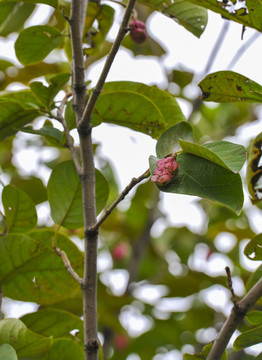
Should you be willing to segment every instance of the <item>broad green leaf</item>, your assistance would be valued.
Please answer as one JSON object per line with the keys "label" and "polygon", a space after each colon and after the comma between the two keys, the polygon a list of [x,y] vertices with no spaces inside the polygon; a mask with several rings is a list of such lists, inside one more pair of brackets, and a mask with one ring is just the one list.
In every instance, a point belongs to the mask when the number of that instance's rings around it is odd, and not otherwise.
{"label": "broad green leaf", "polygon": [[16,133],[18,128],[23,126],[29,123],[33,120],[40,115],[39,111],[34,109],[30,109],[24,110],[24,108],[18,103],[10,101],[0,101],[0,141],[7,137]]}
{"label": "broad green leaf", "polygon": [[77,247],[66,237],[51,230],[40,230],[30,233],[30,237],[22,234],[11,234],[0,238],[0,262],[2,265],[0,271],[0,282],[2,286],[3,295],[18,300],[35,302],[42,305],[49,305],[63,300],[71,296],[78,290],[79,285],[73,277],[68,272],[60,256],[57,255],[52,248],[52,243],[56,242],[57,247],[66,252],[72,266],[78,274],[82,275],[83,261],[83,255]]}
{"label": "broad green leaf", "polygon": [[[82,195],[81,184],[76,170],[72,161],[68,161],[59,164],[55,167],[51,175],[47,188],[51,211],[51,215],[55,223],[70,229],[76,229],[83,226]],[[102,211],[107,201],[109,191],[107,182],[102,174],[96,169],[96,201],[97,213]]]}
{"label": "broad green leaf", "polygon": [[6,36],[13,32],[19,32],[27,19],[31,14],[35,8],[35,5],[30,3],[4,2],[0,2],[0,36]]}
{"label": "broad green leaf", "polygon": [[[58,1],[56,0],[23,0],[23,3],[27,3],[36,4],[40,3],[49,5],[56,8],[58,5]],[[21,0],[4,0],[4,2],[21,2]]]}
{"label": "broad green leaf", "polygon": [[64,147],[64,144],[65,140],[63,132],[51,126],[43,126],[41,129],[35,130],[30,126],[20,128],[19,131],[32,134],[43,136],[51,146],[52,145],[59,147]]}
{"label": "broad green leaf", "polygon": [[171,1],[173,0],[168,0],[164,2],[160,2],[157,0],[140,0],[139,2],[159,11],[164,14],[172,18],[189,31],[199,38],[204,31],[207,24],[208,16],[206,10],[194,4],[190,1],[183,0]]}
{"label": "broad green leaf", "polygon": [[261,11],[262,7],[261,1],[252,0],[248,0],[243,3],[242,7],[238,7],[234,8],[234,6],[239,5],[240,2],[234,1],[226,3],[222,1],[212,0],[190,0],[191,2],[203,7],[211,10],[222,15],[224,18],[232,20],[244,25],[244,26],[248,26],[256,29],[262,31]]}
{"label": "broad green leaf", "polygon": [[41,82],[37,81],[30,83],[30,87],[33,93],[38,100],[44,107],[49,108],[53,105],[54,98],[57,94],[64,86],[69,80],[70,76],[70,74],[66,73],[64,74],[60,74],[50,78],[49,81],[50,85],[46,86]]}
{"label": "broad green leaf", "polygon": [[44,337],[40,335],[33,332],[26,327],[21,320],[9,318],[0,321],[0,344],[10,344],[14,348],[17,353],[18,357],[29,356],[36,356],[41,354],[47,351],[51,346],[53,341],[51,337]]}
{"label": "broad green leaf", "polygon": [[17,103],[25,109],[38,109],[40,104],[30,90],[21,90],[19,91],[14,91],[6,93],[0,97],[0,102],[4,101],[5,102],[13,102]]}
{"label": "broad green leaf", "polygon": [[3,189],[2,196],[2,200],[5,212],[5,218],[7,230],[8,232],[12,232],[23,233],[27,232],[35,227],[37,223],[37,216],[35,207],[31,198],[23,191],[17,188],[12,185],[8,185]]}
{"label": "broad green leaf", "polygon": [[235,102],[239,101],[258,102],[262,102],[262,86],[248,78],[240,74],[230,71],[219,71],[208,75],[197,85],[201,88],[203,100],[205,101],[224,102]]}
{"label": "broad green leaf", "polygon": [[[63,338],[57,338],[59,339],[54,339],[53,344],[49,351],[48,351],[38,358],[36,360],[84,360],[84,351],[83,347],[82,347],[74,341],[69,339]],[[64,354],[63,355],[62,359],[61,358],[61,354]]]}
{"label": "broad green leaf", "polygon": [[160,136],[156,145],[156,153],[159,158],[162,158],[169,154],[175,153],[182,149],[179,143],[179,139],[192,140],[193,142],[193,130],[192,125],[185,121],[183,121],[169,128],[163,133]]}
{"label": "broad green leaf", "polygon": [[[178,171],[172,182],[165,186],[159,186],[159,189],[165,192],[192,195],[215,201],[229,208],[239,215],[242,208],[244,199],[241,178],[239,174],[236,174],[208,160],[190,153],[181,153],[177,155],[176,160],[178,164]],[[151,156],[149,160],[150,164],[150,170],[152,175],[156,165],[157,158]]]}
{"label": "broad green leaf", "polygon": [[262,333],[262,326],[260,326],[242,333],[235,340],[233,345],[235,350],[238,351],[245,348],[256,344],[261,343]]}
{"label": "broad green leaf", "polygon": [[247,168],[246,175],[246,180],[248,188],[249,193],[251,197],[251,201],[258,204],[261,199],[261,178],[262,172],[260,162],[262,151],[262,133],[259,133],[256,138],[252,140],[248,150]]}
{"label": "broad green leaf", "polygon": [[51,51],[60,45],[63,39],[62,34],[58,30],[53,27],[46,25],[37,25],[24,29],[19,35],[15,43],[15,49],[16,55],[19,61],[24,65],[30,65],[38,63],[44,59]]}
{"label": "broad green leaf", "polygon": [[136,44],[131,38],[129,33],[129,36],[125,36],[125,37],[121,45],[130,50],[131,50],[135,57],[136,56],[142,55],[147,56],[157,56],[159,57],[165,54],[166,52],[162,46],[148,35],[146,41],[142,42],[144,43]]}
{"label": "broad green leaf", "polygon": [[250,312],[246,315],[246,317],[247,319],[249,323],[250,323],[254,325],[258,325],[262,323],[262,311],[255,310]]}
{"label": "broad green leaf", "polygon": [[43,336],[51,336],[51,334],[53,338],[69,337],[71,340],[73,336],[70,332],[74,330],[76,331],[76,340],[83,342],[84,335],[83,332],[83,321],[77,316],[67,311],[62,310],[58,309],[49,308],[45,308],[40,310],[33,313],[27,314],[23,316],[20,320],[31,330]]}
{"label": "broad green leaf", "polygon": [[106,38],[107,34],[111,27],[113,23],[114,19],[114,15],[115,11],[114,10],[111,6],[105,4],[101,4],[99,12],[97,16],[98,27],[97,31],[93,29],[86,35],[86,39],[90,45],[90,47],[84,49],[84,53],[88,56],[90,56],[94,55],[99,52],[99,51],[103,44]]}
{"label": "broad green leaf", "polygon": [[166,92],[155,87],[146,85],[140,83],[125,81],[120,82],[112,82],[106,83],[98,100],[92,118],[95,126],[102,122],[106,122],[128,127],[134,130],[148,134],[154,138],[158,138],[161,133],[169,127],[181,121],[186,120],[178,104],[173,96]]}
{"label": "broad green leaf", "polygon": [[223,167],[236,173],[240,171],[246,159],[246,149],[242,145],[238,145],[230,142],[225,141],[221,141],[209,143],[202,145],[197,144],[190,142],[179,140],[181,147],[184,152],[191,153],[204,158]]}
{"label": "broad green leaf", "polygon": [[32,200],[35,205],[37,205],[47,200],[47,192],[45,187],[41,179],[36,177],[31,176],[33,177],[24,178],[17,175],[18,176],[13,176],[11,180],[11,184],[17,187],[22,190],[31,197]]}
{"label": "broad green leaf", "polygon": [[4,344],[0,345],[0,360],[18,360],[18,358],[15,351],[13,347],[8,344]]}
{"label": "broad green leaf", "polygon": [[249,241],[244,250],[244,254],[250,259],[253,260],[257,260],[261,261],[262,259],[262,234],[258,234],[258,235],[254,237],[251,241]]}

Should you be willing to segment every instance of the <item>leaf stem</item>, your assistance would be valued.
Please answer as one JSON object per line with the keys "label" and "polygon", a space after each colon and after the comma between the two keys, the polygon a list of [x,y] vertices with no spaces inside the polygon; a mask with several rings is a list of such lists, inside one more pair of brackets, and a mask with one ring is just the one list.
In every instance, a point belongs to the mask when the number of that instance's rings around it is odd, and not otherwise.
{"label": "leaf stem", "polygon": [[59,249],[55,247],[54,249],[55,253],[61,257],[64,263],[66,268],[68,271],[79,284],[82,285],[82,280],[78,275],[73,269],[71,264],[65,252],[64,251],[60,251]]}

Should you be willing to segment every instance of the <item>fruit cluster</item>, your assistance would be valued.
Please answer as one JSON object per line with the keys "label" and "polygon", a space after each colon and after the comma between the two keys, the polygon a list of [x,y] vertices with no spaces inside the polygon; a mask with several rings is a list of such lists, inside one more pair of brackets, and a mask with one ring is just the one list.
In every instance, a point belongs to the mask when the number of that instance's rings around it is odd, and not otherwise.
{"label": "fruit cluster", "polygon": [[171,157],[164,158],[157,161],[157,165],[151,178],[151,181],[155,183],[160,186],[162,186],[166,185],[170,183],[176,172],[178,167],[178,163],[176,161],[174,156],[169,156]]}

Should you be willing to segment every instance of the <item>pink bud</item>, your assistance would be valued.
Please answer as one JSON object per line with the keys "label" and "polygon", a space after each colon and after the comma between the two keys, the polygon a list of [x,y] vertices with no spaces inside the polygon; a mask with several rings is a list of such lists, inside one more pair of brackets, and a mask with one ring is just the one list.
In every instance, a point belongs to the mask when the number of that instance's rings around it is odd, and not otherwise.
{"label": "pink bud", "polygon": [[155,168],[154,173],[151,178],[151,181],[155,183],[160,186],[162,185],[162,186],[166,185],[171,182],[171,181],[175,174],[178,167],[178,165],[176,161],[174,156],[169,156],[171,157],[164,158],[157,161],[157,167]]}
{"label": "pink bud", "polygon": [[144,42],[145,41],[147,37],[146,28],[145,24],[143,22],[136,19],[133,19],[130,23],[130,36],[134,43],[140,44]]}
{"label": "pink bud", "polygon": [[122,260],[127,257],[129,249],[129,248],[128,244],[124,242],[120,242],[113,248],[112,252],[112,256],[115,261],[119,261]]}

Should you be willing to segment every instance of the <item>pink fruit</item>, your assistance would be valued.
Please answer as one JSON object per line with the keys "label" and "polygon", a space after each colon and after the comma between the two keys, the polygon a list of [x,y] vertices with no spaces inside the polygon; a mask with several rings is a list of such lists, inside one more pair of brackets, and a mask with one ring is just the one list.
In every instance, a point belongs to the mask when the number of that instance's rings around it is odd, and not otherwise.
{"label": "pink fruit", "polygon": [[146,28],[145,24],[141,21],[136,19],[133,19],[130,23],[130,36],[134,43],[140,44],[144,42],[145,41],[147,37]]}
{"label": "pink fruit", "polygon": [[151,181],[155,183],[160,186],[162,186],[166,185],[171,182],[172,179],[177,171],[178,165],[176,161],[174,156],[169,156],[171,157],[164,158],[157,161],[157,165],[151,178]]}
{"label": "pink fruit", "polygon": [[115,246],[112,251],[112,255],[113,259],[117,261],[122,260],[127,257],[129,249],[128,244],[124,242],[121,242]]}

